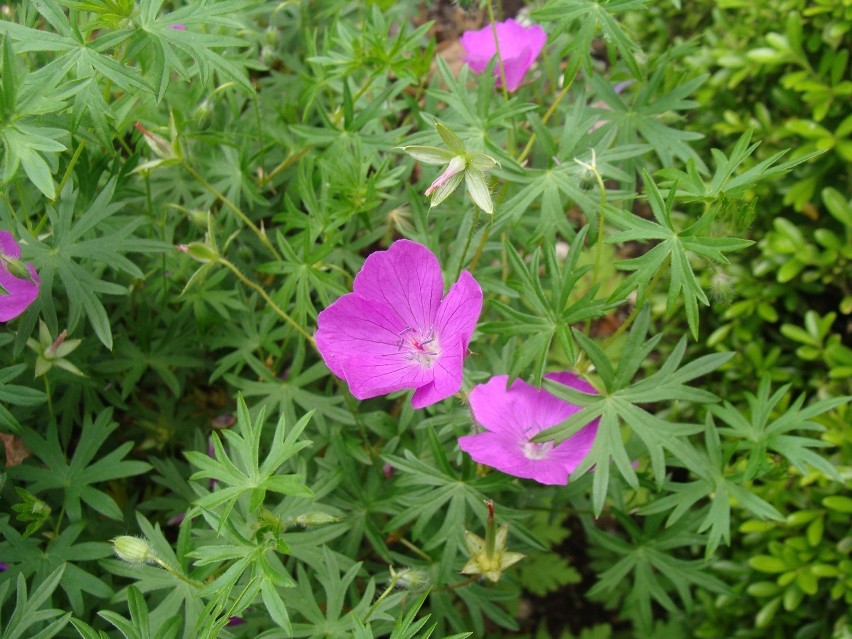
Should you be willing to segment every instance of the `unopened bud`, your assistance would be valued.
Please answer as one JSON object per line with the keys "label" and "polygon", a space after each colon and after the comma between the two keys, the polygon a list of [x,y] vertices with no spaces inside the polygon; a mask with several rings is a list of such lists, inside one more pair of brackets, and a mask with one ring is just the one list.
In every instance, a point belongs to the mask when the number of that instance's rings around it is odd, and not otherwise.
{"label": "unopened bud", "polygon": [[405,590],[416,592],[424,591],[430,587],[430,580],[428,574],[421,570],[410,568],[404,568],[398,572],[391,565],[389,569],[392,581],[394,581],[396,587]]}
{"label": "unopened bud", "polygon": [[140,565],[146,563],[153,562],[156,558],[155,554],[148,543],[145,539],[127,535],[117,537],[112,540],[113,545],[113,549],[117,557],[130,564],[135,565]]}
{"label": "unopened bud", "polygon": [[0,254],[0,267],[16,278],[34,282],[34,278],[24,263],[17,259],[8,257],[4,255]]}
{"label": "unopened bud", "polygon": [[314,526],[325,525],[338,522],[342,518],[321,512],[312,512],[300,515],[295,518],[295,523],[302,526]]}
{"label": "unopened bud", "polygon": [[186,252],[194,259],[200,262],[205,263],[215,262],[218,261],[219,257],[218,253],[212,248],[206,244],[199,242],[193,242],[187,245]]}

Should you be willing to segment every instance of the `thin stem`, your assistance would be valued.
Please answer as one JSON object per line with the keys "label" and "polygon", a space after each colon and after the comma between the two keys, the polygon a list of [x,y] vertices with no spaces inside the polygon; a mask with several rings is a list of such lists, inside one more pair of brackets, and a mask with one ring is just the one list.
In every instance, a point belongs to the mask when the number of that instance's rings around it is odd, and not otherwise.
{"label": "thin stem", "polygon": [[473,575],[468,578],[460,582],[454,584],[448,585],[436,590],[437,591],[448,591],[458,589],[466,586],[471,584],[478,580],[479,575]]}
{"label": "thin stem", "polygon": [[418,547],[404,538],[399,538],[398,541],[430,564],[434,560],[426,552],[422,550]]}
{"label": "thin stem", "polygon": [[287,169],[304,156],[312,147],[307,146],[286,158],[280,163],[269,173],[264,175],[260,182],[259,186],[264,187],[280,172]]}
{"label": "thin stem", "polygon": [[[553,115],[561,101],[566,97],[572,86],[580,66],[576,66],[571,76],[565,84],[563,88],[552,103],[542,118],[542,123],[546,124]],[[520,165],[529,155],[536,139],[536,134],[533,132],[517,161]]]}
{"label": "thin stem", "polygon": [[273,301],[263,288],[245,276],[235,265],[225,258],[220,257],[218,261],[231,271],[247,286],[257,292],[272,309],[299,333],[313,346],[315,346],[315,340],[307,331]]}
{"label": "thin stem", "polygon": [[382,601],[392,592],[400,578],[399,575],[394,575],[385,591],[378,597],[367,612],[362,621],[365,625]]}
{"label": "thin stem", "polygon": [[252,229],[262,243],[274,256],[278,260],[283,260],[282,256],[273,245],[265,233],[261,231],[247,215],[228,198],[211,184],[191,166],[188,162],[184,161],[182,165],[196,181],[221,201],[223,205],[237,215],[242,222]]}
{"label": "thin stem", "polygon": [[52,400],[52,396],[49,381],[47,375],[44,375],[45,394],[46,394],[50,418],[52,423],[56,424],[56,420]]}
{"label": "thin stem", "polygon": [[479,207],[475,208],[473,218],[460,259],[459,266],[455,280],[458,280],[464,267],[465,259],[474,234],[479,215]]}
{"label": "thin stem", "polygon": [[157,557],[154,557],[149,560],[152,561],[171,574],[187,584],[197,589],[202,589],[203,584],[189,578],[173,568]]}
{"label": "thin stem", "polygon": [[81,154],[85,147],[86,142],[85,140],[81,140],[65,171],[61,180],[56,189],[56,196],[51,203],[55,203],[64,187],[69,179],[76,164]]}
{"label": "thin stem", "polygon": [[494,217],[492,215],[486,228],[483,233],[474,255],[470,262],[469,269],[472,273],[475,269],[481,256],[487,241],[488,240]]}
{"label": "thin stem", "polygon": [[494,41],[501,81],[503,95],[505,100],[509,100],[507,85],[505,68],[500,49],[492,0],[487,0],[487,9]]}

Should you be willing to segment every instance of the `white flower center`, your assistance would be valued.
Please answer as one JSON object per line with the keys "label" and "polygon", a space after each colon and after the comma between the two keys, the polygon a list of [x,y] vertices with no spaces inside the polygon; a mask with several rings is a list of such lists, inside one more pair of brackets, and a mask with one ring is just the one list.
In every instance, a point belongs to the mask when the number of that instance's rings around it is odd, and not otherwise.
{"label": "white flower center", "polygon": [[414,361],[424,368],[432,368],[439,357],[441,353],[438,339],[433,328],[426,330],[408,327],[399,333],[397,344],[398,349],[405,353],[405,359]]}
{"label": "white flower center", "polygon": [[522,452],[527,459],[536,460],[546,459],[549,455],[553,447],[553,442],[535,443],[527,440],[522,447]]}

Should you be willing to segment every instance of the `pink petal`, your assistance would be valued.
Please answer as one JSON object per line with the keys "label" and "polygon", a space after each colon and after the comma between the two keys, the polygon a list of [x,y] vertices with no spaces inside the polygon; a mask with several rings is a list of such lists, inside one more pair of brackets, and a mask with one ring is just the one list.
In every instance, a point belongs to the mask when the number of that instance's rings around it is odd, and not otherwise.
{"label": "pink petal", "polygon": [[417,328],[426,329],[433,325],[443,292],[443,278],[439,262],[432,252],[423,245],[407,240],[397,240],[387,251],[377,251],[368,256],[362,269],[354,280],[353,291],[361,297],[385,302],[398,316],[401,322],[400,330],[407,328]]}
{"label": "pink petal", "polygon": [[[0,263],[0,284],[7,293],[0,293],[0,322],[7,322],[21,315],[38,297],[40,284],[40,279],[34,267],[28,263],[26,267],[31,276],[32,280],[18,278],[7,271],[5,267]],[[21,254],[20,247],[12,234],[7,231],[0,231],[0,253],[12,259],[19,259]]]}
{"label": "pink petal", "polygon": [[10,258],[16,259],[20,259],[21,254],[20,247],[11,232],[3,230],[0,230],[0,253]]}
{"label": "pink petal", "polygon": [[421,387],[430,384],[434,377],[433,369],[425,368],[413,361],[406,359],[404,352],[395,352],[382,355],[358,355],[346,358],[343,363],[343,377],[347,382],[352,393],[357,399],[362,400],[402,390]]}
{"label": "pink petal", "polygon": [[336,376],[346,379],[343,366],[345,361],[355,356],[396,355],[401,353],[398,345],[399,335],[405,328],[404,323],[389,305],[384,302],[366,299],[352,292],[341,297],[320,313],[317,318],[318,328],[315,335],[316,345],[327,365]]}
{"label": "pink petal", "polygon": [[443,345],[453,341],[459,341],[462,346],[462,353],[465,353],[481,312],[483,300],[482,288],[468,271],[463,271],[458,280],[450,289],[440,304],[435,322],[436,331]]}
{"label": "pink petal", "polygon": [[416,389],[412,399],[412,405],[416,410],[433,404],[457,393],[461,388],[463,380],[463,362],[466,345],[464,347],[457,340],[449,343],[441,343],[442,353],[436,361],[432,369],[434,376],[433,381]]}
{"label": "pink petal", "polygon": [[525,458],[521,450],[522,442],[509,435],[485,431],[477,434],[463,436],[458,439],[459,447],[470,455],[476,462],[490,466],[499,470],[516,467],[524,462]]}
{"label": "pink petal", "polygon": [[[537,432],[555,425],[565,420],[572,415],[580,411],[581,407],[572,404],[556,397],[542,388],[536,402],[536,408],[533,420],[539,427]],[[590,394],[597,394],[596,390],[587,382],[569,372],[551,373],[544,376],[546,378]]]}
{"label": "pink petal", "polygon": [[533,424],[535,407],[538,397],[538,391],[522,380],[516,379],[507,391],[508,375],[493,376],[487,383],[475,386],[469,395],[469,402],[476,421],[488,430],[496,433],[511,434],[520,440],[524,439],[524,432]]}
{"label": "pink petal", "polygon": [[[512,19],[496,23],[497,37],[506,76],[507,89],[514,92],[520,85],[524,76],[546,43],[547,34],[539,25],[533,25],[527,28]],[[481,30],[465,32],[460,40],[465,53],[465,61],[476,74],[483,72],[492,58],[496,55],[494,37],[490,24]],[[497,64],[494,72],[501,83],[499,64]]]}
{"label": "pink petal", "polygon": [[577,468],[586,456],[592,449],[597,431],[599,419],[592,422],[570,437],[556,446],[551,452],[549,458],[558,462],[569,474]]}

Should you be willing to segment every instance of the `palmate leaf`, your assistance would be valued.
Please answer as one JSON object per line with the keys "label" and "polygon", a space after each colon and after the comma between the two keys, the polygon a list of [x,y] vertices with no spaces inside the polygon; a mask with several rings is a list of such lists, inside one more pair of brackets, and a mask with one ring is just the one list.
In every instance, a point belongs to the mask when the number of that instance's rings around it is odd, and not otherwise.
{"label": "palmate leaf", "polygon": [[[152,524],[138,512],[136,517],[140,532],[158,558],[167,565],[175,569],[174,573],[163,569],[159,566],[150,564],[132,565],[118,559],[107,559],[101,562],[102,566],[111,573],[125,578],[133,582],[133,586],[143,593],[165,591],[158,606],[149,613],[152,618],[166,620],[177,615],[184,621],[183,639],[189,639],[196,637],[195,626],[202,613],[203,602],[198,595],[198,586],[190,580],[196,578],[200,580],[210,575],[200,568],[188,574],[189,562],[187,551],[190,546],[191,527],[185,524],[180,527],[177,544],[177,553],[163,534],[159,524]],[[129,596],[129,587],[120,589],[113,596],[116,601],[126,600]],[[190,579],[184,580],[173,573],[188,575]]]}
{"label": "palmate leaf", "polygon": [[729,588],[723,582],[705,571],[705,562],[698,560],[684,560],[676,557],[672,554],[673,549],[688,547],[700,542],[700,536],[689,532],[690,522],[684,522],[668,528],[661,528],[662,516],[649,516],[644,519],[644,527],[640,528],[629,516],[619,511],[613,512],[629,536],[629,540],[606,533],[594,526],[586,526],[587,533],[593,543],[620,559],[610,558],[606,563],[609,567],[600,574],[597,583],[588,593],[592,596],[612,595],[620,590],[628,577],[631,583],[626,598],[627,605],[635,608],[641,626],[648,628],[652,620],[652,599],[672,613],[678,612],[678,607],[669,593],[673,588],[689,612],[693,602],[691,587],[695,586],[717,593],[730,593]]}
{"label": "palmate leaf", "polygon": [[623,478],[634,488],[639,488],[639,482],[622,438],[621,426],[628,426],[648,452],[657,486],[662,485],[666,471],[666,453],[672,455],[680,464],[700,474],[709,472],[704,461],[686,437],[703,429],[700,425],[667,422],[648,411],[647,406],[661,402],[684,401],[704,403],[717,401],[717,397],[710,392],[689,386],[687,383],[718,368],[731,357],[733,353],[718,353],[705,356],[680,367],[686,348],[686,337],[682,338],[659,370],[648,377],[635,383],[630,383],[660,340],[661,334],[644,341],[649,325],[650,309],[646,306],[637,318],[629,334],[620,359],[615,367],[601,348],[578,330],[575,337],[594,365],[603,385],[600,395],[590,395],[547,380],[543,383],[550,393],[584,408],[566,421],[539,434],[533,441],[564,440],[595,419],[600,418],[597,435],[592,449],[571,476],[575,478],[593,468],[593,504],[596,515],[602,512],[608,490],[611,461],[615,464]]}
{"label": "palmate leaf", "polygon": [[825,427],[812,419],[817,416],[849,402],[852,397],[843,396],[825,399],[804,407],[806,397],[804,393],[782,411],[775,410],[790,390],[790,385],[784,385],[770,395],[771,380],[768,375],[761,379],[757,394],[746,393],[750,413],[742,412],[727,401],[723,405],[710,407],[711,413],[727,425],[718,432],[737,441],[737,449],[748,453],[748,463],[745,473],[746,480],[756,478],[764,465],[767,454],[774,452],[783,456],[801,473],[806,474],[812,468],[837,481],[842,481],[840,473],[827,459],[813,450],[829,447],[829,443],[813,437],[789,434],[792,430],[824,432]]}
{"label": "palmate leaf", "polygon": [[213,457],[197,451],[190,451],[185,454],[192,465],[199,469],[190,479],[209,479],[217,481],[216,489],[198,498],[189,516],[193,516],[203,511],[219,511],[219,528],[228,520],[228,515],[242,496],[248,495],[250,512],[257,511],[264,502],[267,492],[308,497],[313,496],[313,492],[306,486],[299,475],[283,475],[278,472],[283,463],[313,442],[306,440],[298,441],[314,412],[308,413],[287,431],[285,416],[281,416],[276,426],[272,447],[264,460],[260,461],[260,443],[265,414],[262,407],[256,420],[252,420],[242,395],[238,395],[236,430],[220,431],[229,445],[230,455],[225,450],[217,432],[212,435]]}
{"label": "palmate leaf", "polygon": [[[657,154],[663,166],[671,166],[677,158],[684,162],[691,162],[700,171],[706,173],[707,169],[701,158],[688,142],[703,138],[700,133],[670,126],[666,123],[673,113],[698,107],[698,102],[687,99],[708,77],[703,75],[679,83],[668,93],[658,95],[666,73],[666,65],[661,63],[635,93],[631,91],[632,100],[616,91],[614,87],[596,73],[591,80],[592,86],[607,107],[600,117],[616,128],[618,145],[646,143]],[[638,169],[640,165],[634,163],[631,168]]]}
{"label": "palmate leaf", "polygon": [[712,500],[705,510],[706,514],[698,527],[698,532],[709,531],[705,552],[707,560],[714,554],[720,543],[730,544],[730,514],[732,502],[736,502],[761,519],[783,520],[783,515],[773,506],[742,485],[744,480],[726,476],[727,458],[723,458],[719,434],[709,414],[705,426],[705,443],[706,453],[695,451],[705,462],[695,471],[699,479],[687,483],[667,482],[663,487],[672,494],[654,501],[641,509],[639,513],[645,515],[671,511],[665,526],[670,527],[680,520],[697,502],[706,498]]}
{"label": "palmate leaf", "polygon": [[36,406],[46,401],[46,396],[43,391],[16,384],[9,383],[27,369],[27,365],[23,363],[0,369],[0,428],[16,434],[21,433],[21,426],[6,406],[14,405],[23,406]]}
{"label": "palmate leaf", "polygon": [[[560,263],[556,256],[553,245],[548,243],[533,252],[528,264],[513,246],[507,241],[505,246],[511,269],[510,286],[517,291],[525,310],[521,310],[497,300],[490,302],[506,320],[491,322],[481,327],[483,331],[496,333],[506,336],[521,336],[524,340],[512,362],[509,373],[514,378],[531,367],[535,384],[540,385],[552,343],[556,341],[570,360],[574,360],[576,351],[570,325],[601,316],[617,304],[594,298],[599,286],[593,286],[576,300],[569,299],[577,283],[592,267],[578,265],[588,226],[584,227],[574,238],[568,253],[568,259]],[[547,279],[540,277],[540,265],[542,254],[547,268]]]}
{"label": "palmate leaf", "polygon": [[[205,85],[213,72],[218,74],[222,82],[231,81],[248,93],[253,93],[254,89],[243,68],[230,58],[224,56],[216,50],[231,47],[241,48],[248,45],[244,40],[235,37],[206,32],[213,26],[235,29],[242,28],[241,23],[233,17],[257,3],[238,1],[191,3],[184,7],[164,15],[158,15],[165,0],[141,0],[138,27],[130,41],[126,57],[132,58],[147,50],[152,57],[151,72],[153,76],[151,83],[154,88],[158,102],[163,98],[173,74],[177,74],[187,81],[197,74]],[[182,30],[171,28],[178,24],[185,26]]]}
{"label": "palmate leaf", "polygon": [[84,593],[101,599],[109,597],[113,590],[100,578],[79,564],[105,558],[113,554],[110,545],[102,542],[76,542],[86,527],[86,522],[76,522],[66,527],[56,538],[45,541],[37,536],[25,538],[9,524],[7,518],[0,518],[0,532],[3,540],[0,544],[0,552],[9,562],[9,569],[0,575],[0,583],[10,581],[21,575],[28,577],[34,575],[41,578],[62,568],[60,584],[74,612],[81,615],[85,609]]}
{"label": "palmate leaf", "polygon": [[108,453],[99,452],[109,436],[119,425],[112,419],[112,409],[100,411],[94,422],[89,414],[83,420],[82,433],[69,463],[60,444],[56,428],[49,426],[46,438],[30,428],[24,428],[23,439],[35,456],[46,465],[40,467],[30,464],[23,464],[10,469],[10,476],[30,482],[28,490],[35,494],[50,490],[63,490],[63,506],[69,519],[73,522],[83,520],[82,502],[104,516],[117,520],[124,519],[121,510],[110,495],[94,487],[95,484],[140,474],[150,469],[150,465],[140,461],[128,461],[124,459],[133,447],[133,442],[127,442]]}
{"label": "palmate leaf", "polygon": [[69,302],[67,331],[73,333],[84,313],[98,338],[107,348],[112,348],[112,332],[110,319],[99,295],[120,295],[126,292],[125,287],[104,280],[102,275],[97,275],[105,266],[143,280],[142,270],[124,254],[136,252],[151,252],[172,247],[162,241],[137,239],[133,234],[145,221],[144,217],[119,215],[124,203],[112,201],[117,179],[112,179],[104,185],[96,197],[75,221],[78,193],[68,182],[56,206],[48,205],[47,210],[53,233],[45,238],[35,238],[25,229],[21,229],[41,278],[41,292],[38,303],[42,305],[43,316],[52,335],[60,333],[54,299],[57,276],[65,290]]}
{"label": "palmate leaf", "polygon": [[[572,33],[572,49],[577,55],[572,57],[581,58],[590,71],[592,67],[590,55],[592,40],[598,36],[598,29],[607,43],[616,50],[621,61],[625,62],[636,79],[642,76],[635,54],[639,49],[614,17],[618,13],[639,9],[645,4],[647,0],[611,0],[604,2],[592,0],[551,0],[542,8],[533,12],[532,19],[538,21],[555,21],[560,26],[554,32]],[[616,61],[614,54],[611,60]]]}
{"label": "palmate leaf", "polygon": [[670,280],[666,306],[668,316],[675,312],[677,299],[682,298],[689,328],[693,336],[697,340],[699,319],[698,304],[709,305],[709,301],[697,278],[690,261],[691,256],[698,256],[722,264],[729,264],[724,254],[752,245],[753,241],[734,238],[722,238],[703,235],[715,217],[713,212],[708,213],[696,222],[682,230],[676,228],[672,218],[675,190],[670,190],[665,200],[648,173],[643,171],[643,178],[647,187],[647,197],[655,220],[648,220],[613,207],[608,207],[607,220],[622,230],[607,238],[607,242],[616,243],[631,241],[657,242],[655,246],[642,256],[616,263],[618,268],[634,272],[612,296],[617,298],[638,287],[645,288],[665,264],[669,263]]}
{"label": "palmate leaf", "polygon": [[[16,639],[27,636],[36,639],[49,639],[59,633],[70,619],[71,613],[62,614],[61,609],[42,608],[50,599],[64,573],[64,566],[60,566],[43,578],[30,595],[23,574],[18,574],[16,586],[10,589],[11,581],[7,580],[0,584],[0,606],[4,606],[11,590],[15,592],[15,607],[7,620],[0,617],[0,636],[4,639]],[[41,630],[35,635],[35,629],[24,635],[33,625]],[[42,626],[47,620],[52,620],[48,625]]]}

